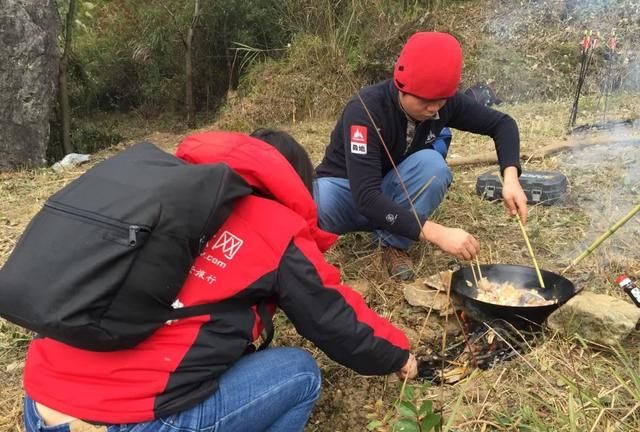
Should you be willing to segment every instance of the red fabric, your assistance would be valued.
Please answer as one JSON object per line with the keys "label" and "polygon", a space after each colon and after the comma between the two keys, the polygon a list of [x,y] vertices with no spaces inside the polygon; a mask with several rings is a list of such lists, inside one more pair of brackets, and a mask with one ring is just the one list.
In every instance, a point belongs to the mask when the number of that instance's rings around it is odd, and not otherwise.
{"label": "red fabric", "polygon": [[252,186],[271,195],[279,202],[305,218],[320,249],[324,252],[337,240],[337,236],[319,229],[317,223],[317,209],[313,198],[301,182],[291,182],[285,180],[297,175],[295,171],[282,155],[272,146],[262,141],[244,134],[235,132],[220,132],[216,131],[196,134],[186,137],[179,146],[176,153],[177,156],[191,163],[209,163],[224,162],[237,172]]}
{"label": "red fabric", "polygon": [[[406,337],[386,320],[369,310],[359,295],[340,283],[340,272],[324,260],[321,251],[335,240],[336,236],[319,230],[312,198],[286,160],[271,146],[242,134],[226,133],[206,133],[189,136],[179,147],[177,155],[193,163],[226,162],[252,184],[278,200],[251,195],[238,200],[233,212],[196,260],[188,277],[178,295],[178,301],[185,306],[218,301],[240,293],[250,298],[261,299],[275,295],[274,286],[281,281],[273,279],[289,275],[277,275],[278,266],[292,241],[299,245],[308,263],[316,269],[323,283],[318,289],[335,289],[343,296],[346,307],[352,308],[358,322],[371,327],[374,335],[389,342],[385,352],[392,351],[396,359],[395,370],[402,366],[397,359],[408,354],[395,348],[405,349],[409,346]],[[35,338],[28,349],[24,378],[25,391],[33,399],[49,407],[74,417],[106,423],[132,423],[148,421],[162,415],[168,401],[173,410],[192,406],[195,392],[204,385],[214,384],[218,376],[245,353],[238,338],[249,344],[263,328],[256,314],[240,327],[247,329],[244,335],[239,327],[234,334],[236,338],[227,347],[228,333],[220,334],[205,325],[210,323],[208,315],[178,320],[163,326],[147,339],[132,349],[110,352],[94,352],[77,349],[47,338]],[[219,247],[224,235],[233,235],[239,246],[232,250]],[[304,301],[307,308],[323,308],[312,292]],[[333,323],[348,335],[353,323]],[[309,281],[299,277],[302,284],[318,280],[314,274],[309,274]],[[299,285],[294,283],[291,289],[298,290]],[[305,266],[300,273],[307,276]]]}
{"label": "red fabric", "polygon": [[394,82],[397,88],[402,91],[424,99],[434,100],[452,97],[457,90],[461,79],[462,67],[462,51],[459,43],[451,34],[435,32],[419,32],[411,36],[404,46],[400,54],[394,70]]}
{"label": "red fabric", "polygon": [[202,325],[208,320],[206,316],[181,320],[178,325],[165,325],[152,336],[132,349],[110,352],[94,352],[78,349],[47,338],[34,339],[28,350],[24,376],[24,387],[28,395],[41,404],[78,418],[111,423],[123,423],[147,421],[153,419],[155,396],[162,393],[171,375],[179,365],[188,349],[194,342]]}

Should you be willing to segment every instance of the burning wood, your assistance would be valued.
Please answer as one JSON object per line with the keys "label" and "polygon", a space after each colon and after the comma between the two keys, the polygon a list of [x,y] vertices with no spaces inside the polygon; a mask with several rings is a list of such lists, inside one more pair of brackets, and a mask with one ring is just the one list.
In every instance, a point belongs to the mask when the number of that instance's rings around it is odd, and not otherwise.
{"label": "burning wood", "polygon": [[460,337],[453,337],[441,355],[433,354],[429,357],[421,359],[418,365],[419,376],[435,383],[453,384],[468,376],[475,369],[484,370],[495,367],[498,363],[509,360],[527,351],[536,344],[541,332],[537,331],[526,332],[517,330],[507,323],[502,321],[493,322],[489,325],[472,320],[461,314],[459,315],[465,329]]}

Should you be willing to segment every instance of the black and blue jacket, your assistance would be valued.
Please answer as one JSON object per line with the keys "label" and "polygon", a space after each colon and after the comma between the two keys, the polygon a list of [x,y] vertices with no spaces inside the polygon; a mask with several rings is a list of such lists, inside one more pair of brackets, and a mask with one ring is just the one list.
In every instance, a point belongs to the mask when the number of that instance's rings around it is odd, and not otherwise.
{"label": "black and blue jacket", "polygon": [[[451,97],[440,111],[438,119],[427,120],[417,124],[413,141],[407,145],[407,118],[398,101],[398,92],[391,79],[364,88],[350,99],[337,122],[323,160],[316,169],[317,177],[336,177],[349,179],[352,194],[359,211],[371,221],[373,226],[412,239],[418,239],[421,227],[416,224],[415,216],[381,192],[382,178],[393,168],[375,127],[377,127],[395,164],[399,164],[412,153],[443,144],[437,138],[446,126],[465,131],[493,137],[501,169],[511,166],[517,167],[520,174],[519,151],[519,134],[516,122],[508,115],[482,105],[460,92]],[[397,218],[390,223],[386,218],[386,214],[397,214]],[[447,149],[434,148],[444,155]]]}

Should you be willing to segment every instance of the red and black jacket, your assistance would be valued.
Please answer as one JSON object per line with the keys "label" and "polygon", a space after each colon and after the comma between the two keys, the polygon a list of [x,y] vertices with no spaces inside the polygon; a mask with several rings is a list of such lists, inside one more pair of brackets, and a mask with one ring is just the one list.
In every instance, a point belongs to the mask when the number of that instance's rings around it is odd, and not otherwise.
{"label": "red and black jacket", "polygon": [[[266,301],[274,304],[284,311],[299,333],[313,342],[334,360],[364,375],[383,375],[399,370],[408,359],[408,340],[402,332],[367,307],[360,295],[340,282],[340,272],[324,260],[323,253],[335,240],[335,236],[318,229],[314,200],[289,163],[272,146],[240,133],[209,132],[189,136],[178,146],[177,155],[188,162],[199,164],[224,162],[241,175],[258,193],[238,200],[232,214],[196,260],[175,304],[186,306],[234,299],[255,304]],[[135,348],[113,352],[94,352],[78,349],[47,338],[35,338],[28,350],[24,380],[25,390],[32,399],[58,411],[82,419],[106,423],[130,423],[148,421],[190,408],[216,391],[218,377],[243,355],[263,329],[255,306],[228,312],[184,319],[168,323]]]}

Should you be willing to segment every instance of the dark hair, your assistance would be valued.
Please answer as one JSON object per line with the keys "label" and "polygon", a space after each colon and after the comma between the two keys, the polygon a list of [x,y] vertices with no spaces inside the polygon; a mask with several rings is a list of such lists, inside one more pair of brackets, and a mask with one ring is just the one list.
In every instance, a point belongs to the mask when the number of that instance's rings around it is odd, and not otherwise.
{"label": "dark hair", "polygon": [[253,131],[250,136],[257,138],[275,147],[287,160],[292,166],[302,180],[305,186],[313,196],[313,191],[314,169],[307,152],[293,137],[286,132],[267,128],[260,128]]}

